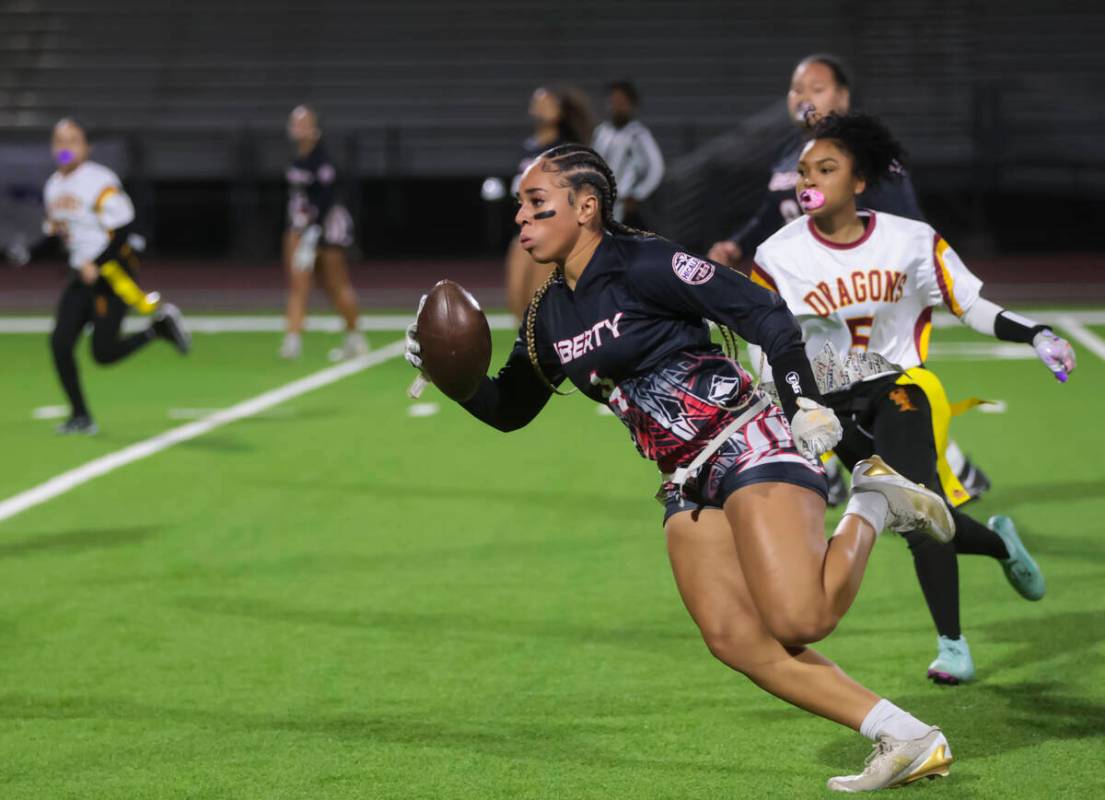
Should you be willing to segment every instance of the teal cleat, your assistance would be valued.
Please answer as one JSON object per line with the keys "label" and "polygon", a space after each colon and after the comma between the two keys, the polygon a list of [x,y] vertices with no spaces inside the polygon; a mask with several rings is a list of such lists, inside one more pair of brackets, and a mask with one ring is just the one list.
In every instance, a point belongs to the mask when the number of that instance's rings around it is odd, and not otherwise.
{"label": "teal cleat", "polygon": [[1022,597],[1031,601],[1040,600],[1044,595],[1046,590],[1045,579],[1040,569],[1019,538],[1013,521],[1008,516],[998,515],[988,519],[988,527],[1000,536],[1005,545],[1010,557],[1001,561],[1007,580]]}
{"label": "teal cleat", "polygon": [[974,678],[975,669],[965,637],[960,636],[957,640],[942,636],[938,636],[938,656],[928,667],[928,678],[935,683],[953,685],[969,682]]}

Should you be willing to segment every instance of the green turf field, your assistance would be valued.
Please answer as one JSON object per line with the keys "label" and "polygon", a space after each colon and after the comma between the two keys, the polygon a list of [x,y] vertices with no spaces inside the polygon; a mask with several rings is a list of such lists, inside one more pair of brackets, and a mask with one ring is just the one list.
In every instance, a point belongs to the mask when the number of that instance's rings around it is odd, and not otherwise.
{"label": "green turf field", "polygon": [[[825,778],[858,770],[870,747],[860,736],[789,708],[711,659],[681,605],[666,562],[653,467],[637,456],[620,424],[578,397],[555,399],[530,429],[507,436],[485,428],[439,397],[441,413],[411,418],[404,390],[412,374],[402,359],[393,360],[120,469],[0,523],[0,798],[603,798],[738,798],[827,796]],[[955,798],[1091,798],[1104,796],[1105,710],[1105,473],[1098,399],[1105,393],[1105,363],[1079,346],[1080,369],[1068,386],[1058,386],[1035,360],[933,359],[953,398],[973,394],[1006,401],[1005,414],[971,413],[955,421],[954,435],[996,483],[975,514],[1011,513],[1047,574],[1050,594],[1037,605],[1018,599],[991,560],[961,560],[964,625],[980,672],[976,685],[934,688],[923,677],[936,643],[904,543],[893,536],[880,540],[856,606],[822,648],[864,683],[946,730],[958,759],[951,778],[906,789],[910,795]],[[324,354],[334,337],[309,335],[307,359],[292,366],[276,360],[274,334],[198,335],[193,356],[181,361],[163,342],[116,368],[85,367],[87,393],[104,433],[93,439],[59,439],[31,410],[61,402],[42,336],[0,335],[6,378],[0,400],[0,502],[70,468],[185,422],[170,418],[228,406],[328,366]],[[935,332],[937,344],[984,341],[965,330]],[[400,335],[373,333],[375,347]],[[500,355],[511,337],[496,335]]]}

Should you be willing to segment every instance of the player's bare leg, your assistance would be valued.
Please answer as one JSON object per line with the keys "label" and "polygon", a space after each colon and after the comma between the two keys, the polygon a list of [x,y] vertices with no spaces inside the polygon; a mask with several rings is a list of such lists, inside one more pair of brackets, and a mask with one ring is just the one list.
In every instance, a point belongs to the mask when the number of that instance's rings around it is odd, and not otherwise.
{"label": "player's bare leg", "polygon": [[948,775],[953,753],[940,729],[928,725],[854,681],[833,662],[806,646],[785,646],[770,633],[754,601],[729,523],[724,512],[706,508],[696,518],[690,510],[673,515],[665,525],[670,560],[679,592],[711,652],[726,665],[743,674],[767,692],[802,709],[856,730],[877,743],[861,774],[830,778],[828,788],[840,791],[864,791],[902,785],[919,779]]}
{"label": "player's bare leg", "polygon": [[343,360],[368,353],[368,346],[364,337],[358,330],[359,313],[357,296],[350,279],[346,255],[343,248],[324,246],[319,249],[318,266],[321,281],[332,303],[344,320],[346,329],[346,334],[342,347],[332,350],[330,354],[331,360]]}
{"label": "player's bare leg", "polygon": [[285,233],[283,245],[283,262],[288,286],[285,334],[280,350],[281,357],[289,359],[299,358],[302,351],[301,337],[312,284],[312,270],[297,270],[292,267],[292,256],[299,243],[299,235],[291,230]]}
{"label": "player's bare leg", "polygon": [[[703,509],[695,521],[690,510],[671,516],[665,527],[670,560],[680,594],[711,652],[722,662],[744,674],[764,690],[803,709],[857,730],[865,717],[880,698],[850,678],[832,662],[805,646],[786,647],[772,634],[753,597],[726,514],[716,509]],[[799,590],[800,577],[783,575],[783,590]]]}
{"label": "player's bare leg", "polygon": [[789,644],[800,645],[820,640],[830,633],[851,605],[858,591],[877,532],[867,521],[853,514],[846,514],[830,539],[824,537],[825,501],[813,490],[786,483],[757,483],[737,490],[727,499],[725,511],[734,534],[736,551],[747,568],[749,589],[765,623],[775,637]]}

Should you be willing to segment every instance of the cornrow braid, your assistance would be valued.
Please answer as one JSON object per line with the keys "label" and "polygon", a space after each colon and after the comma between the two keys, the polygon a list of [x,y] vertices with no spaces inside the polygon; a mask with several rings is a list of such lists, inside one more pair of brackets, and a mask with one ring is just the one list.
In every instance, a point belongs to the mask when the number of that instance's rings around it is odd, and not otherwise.
{"label": "cornrow braid", "polygon": [[[601,219],[603,228],[617,235],[634,236],[650,236],[654,234],[639,230],[620,222],[613,217],[613,210],[617,197],[616,177],[601,155],[591,148],[578,144],[564,144],[545,151],[539,156],[540,168],[546,172],[555,172],[562,176],[561,185],[570,190],[570,203],[574,203],[573,195],[587,187],[597,196],[601,210]],[[565,395],[573,393],[561,391],[550,382],[540,365],[536,343],[536,323],[539,304],[549,288],[563,277],[559,268],[539,287],[525,312],[525,336],[527,351],[531,364],[543,382],[556,394]],[[735,354],[735,338],[729,345]]]}
{"label": "cornrow braid", "polygon": [[543,297],[551,286],[562,278],[561,270],[557,268],[548,277],[536,291],[524,314],[525,328],[524,332],[527,351],[531,365],[546,386],[555,394],[566,396],[575,393],[575,389],[565,392],[560,390],[550,381],[540,365],[537,349],[536,334],[536,325],[538,305]]}

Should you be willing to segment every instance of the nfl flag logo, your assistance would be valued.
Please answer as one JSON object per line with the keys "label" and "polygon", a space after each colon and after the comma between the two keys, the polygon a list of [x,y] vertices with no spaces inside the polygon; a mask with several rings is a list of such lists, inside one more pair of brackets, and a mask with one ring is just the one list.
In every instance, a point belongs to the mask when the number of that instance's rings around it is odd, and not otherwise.
{"label": "nfl flag logo", "polygon": [[691,285],[699,285],[708,281],[714,276],[715,266],[711,263],[695,257],[685,252],[678,252],[673,256],[672,265],[675,274],[684,282]]}

